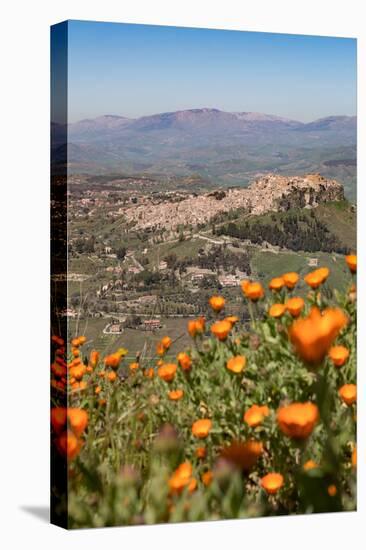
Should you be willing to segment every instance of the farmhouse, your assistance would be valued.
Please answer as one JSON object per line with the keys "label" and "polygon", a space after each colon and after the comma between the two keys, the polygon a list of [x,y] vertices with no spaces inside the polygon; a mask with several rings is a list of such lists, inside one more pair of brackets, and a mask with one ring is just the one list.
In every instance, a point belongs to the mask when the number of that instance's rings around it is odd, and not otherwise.
{"label": "farmhouse", "polygon": [[147,320],[144,320],[143,322],[143,326],[144,330],[151,330],[149,331],[158,330],[160,327],[161,329],[161,323],[159,319],[151,319]]}

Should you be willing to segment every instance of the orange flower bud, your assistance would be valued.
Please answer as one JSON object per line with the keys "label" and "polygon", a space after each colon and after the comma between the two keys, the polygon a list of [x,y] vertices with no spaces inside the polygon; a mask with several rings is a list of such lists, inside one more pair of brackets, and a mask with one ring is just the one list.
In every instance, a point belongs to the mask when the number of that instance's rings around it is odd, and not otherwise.
{"label": "orange flower bud", "polygon": [[282,475],[278,473],[268,473],[268,474],[261,478],[261,485],[263,489],[268,493],[266,494],[276,494],[280,489],[283,485],[284,481],[284,479]]}
{"label": "orange flower bud", "polygon": [[334,365],[338,367],[343,366],[346,362],[349,356],[349,351],[346,347],[339,345],[340,346],[335,346],[330,348],[328,355],[332,361]]}
{"label": "orange flower bud", "polygon": [[212,296],[209,300],[209,304],[211,307],[215,312],[219,312],[224,308],[225,304],[225,300],[223,297],[219,296]]}
{"label": "orange flower bud", "polygon": [[274,318],[279,318],[284,315],[284,314],[286,311],[286,307],[285,305],[280,303],[276,303],[271,306],[268,313],[270,314],[268,315]]}
{"label": "orange flower bud", "polygon": [[343,402],[349,406],[355,403],[357,399],[357,386],[354,384],[344,384],[339,390],[339,395]]}
{"label": "orange flower bud", "polygon": [[181,352],[177,355],[177,359],[179,364],[183,371],[188,371],[190,370],[192,365],[192,361],[190,357],[187,353]]}
{"label": "orange flower bud", "polygon": [[213,335],[221,341],[227,340],[226,339],[230,332],[232,328],[232,324],[229,322],[224,320],[222,321],[218,321],[214,323],[211,327],[211,331]]}
{"label": "orange flower bud", "polygon": [[202,334],[205,330],[205,321],[204,317],[199,317],[198,319],[194,320],[190,320],[188,323],[188,333],[189,333],[191,337],[195,337],[199,334]]}
{"label": "orange flower bud", "polygon": [[275,277],[270,281],[269,285],[268,285],[270,289],[274,291],[278,291],[282,289],[285,284],[284,279],[281,277]]}
{"label": "orange flower bud", "polygon": [[168,363],[158,368],[158,369],[157,373],[160,378],[165,381],[168,382],[172,381],[174,379],[177,369],[177,365]]}
{"label": "orange flower bud", "polygon": [[244,413],[244,420],[250,427],[254,428],[260,425],[263,421],[265,417],[269,415],[269,410],[268,406],[264,405],[264,406],[253,405]]}
{"label": "orange flower bud", "polygon": [[247,285],[245,285],[244,290],[245,297],[249,299],[254,302],[255,302],[264,297],[264,290],[262,286],[259,282],[251,282]]}
{"label": "orange flower bud", "polygon": [[282,277],[285,285],[290,290],[294,288],[299,280],[299,275],[295,272],[287,272],[289,273],[285,273]]}
{"label": "orange flower bud", "polygon": [[212,426],[212,421],[209,419],[202,419],[195,421],[192,426],[192,434],[196,437],[200,439],[202,439],[206,438],[211,430]]}
{"label": "orange flower bud", "polygon": [[356,273],[357,269],[357,255],[353,254],[345,256],[346,262],[351,272],[352,273]]}
{"label": "orange flower bud", "polygon": [[286,301],[285,305],[287,309],[292,316],[293,317],[298,317],[302,311],[305,305],[304,300],[300,297],[293,297]]}
{"label": "orange flower bud", "polygon": [[110,382],[114,382],[117,378],[117,375],[115,371],[112,371],[107,374],[107,377]]}
{"label": "orange flower bud", "polygon": [[179,389],[177,390],[173,390],[167,393],[170,400],[174,401],[178,401],[179,400],[183,397],[184,393],[183,390]]}
{"label": "orange flower bud", "polygon": [[245,356],[238,355],[233,357],[227,361],[226,365],[227,369],[237,374],[240,373],[244,370],[246,364],[246,360]]}

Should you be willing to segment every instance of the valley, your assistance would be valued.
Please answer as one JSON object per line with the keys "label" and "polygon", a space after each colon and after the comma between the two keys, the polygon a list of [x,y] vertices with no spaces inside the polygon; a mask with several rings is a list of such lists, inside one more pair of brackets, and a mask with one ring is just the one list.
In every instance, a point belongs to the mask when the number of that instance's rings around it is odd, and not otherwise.
{"label": "valley", "polygon": [[[266,285],[272,276],[287,271],[296,271],[303,276],[311,267],[326,266],[331,268],[330,285],[341,289],[347,281],[347,269],[342,256],[356,247],[356,207],[345,199],[342,184],[315,174],[285,178],[274,174],[257,179],[246,189],[213,187],[202,178],[172,177],[168,184],[146,176],[96,176],[76,174],[69,176],[68,218],[69,222],[69,263],[68,284],[69,308],[61,314],[68,316],[70,334],[85,333],[88,338],[88,346],[107,351],[125,342],[131,361],[139,352],[152,357],[157,342],[164,332],[174,340],[170,353],[189,344],[186,329],[187,320],[197,315],[212,316],[206,303],[212,294],[219,293],[225,297],[233,314],[238,314],[244,323],[249,315],[242,302],[240,281],[246,278],[260,278]],[[306,292],[304,283],[299,286],[300,295]]]}

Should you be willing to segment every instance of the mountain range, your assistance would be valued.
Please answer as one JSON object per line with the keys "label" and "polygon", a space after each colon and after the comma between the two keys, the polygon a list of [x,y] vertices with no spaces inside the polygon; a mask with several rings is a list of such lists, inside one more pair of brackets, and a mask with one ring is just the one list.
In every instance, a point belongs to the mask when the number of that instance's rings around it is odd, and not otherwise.
{"label": "mountain range", "polygon": [[292,174],[316,171],[327,177],[340,177],[350,195],[355,195],[356,145],[357,120],[355,116],[331,116],[307,123],[267,114],[250,112],[227,112],[210,108],[202,108],[156,114],[137,118],[109,115],[70,123],[68,127],[53,123],[51,128],[53,165],[57,166],[65,157],[66,130],[68,138],[68,167],[71,172],[81,172],[105,174],[111,172],[186,175],[194,173],[224,185],[246,185],[255,173],[274,172]]}

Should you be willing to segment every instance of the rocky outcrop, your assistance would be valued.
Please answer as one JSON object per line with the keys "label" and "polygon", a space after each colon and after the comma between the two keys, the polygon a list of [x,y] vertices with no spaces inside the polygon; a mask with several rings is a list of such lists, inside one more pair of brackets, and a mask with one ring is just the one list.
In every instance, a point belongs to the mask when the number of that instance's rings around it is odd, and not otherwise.
{"label": "rocky outcrop", "polygon": [[288,177],[270,174],[257,180],[249,186],[248,191],[251,197],[251,214],[259,214],[271,211],[285,211],[291,208],[312,208],[323,202],[335,201],[344,199],[344,193],[343,186],[335,180],[328,179],[318,174],[312,174],[304,176],[298,176]]}
{"label": "rocky outcrop", "polygon": [[285,211],[292,208],[313,208],[322,202],[335,201],[344,199],[343,187],[339,182],[325,178],[317,173],[304,176],[293,176],[287,177],[273,174],[269,174],[254,181],[247,189],[232,189],[199,195],[189,195],[186,199],[176,202],[163,200],[158,202],[147,196],[143,197],[139,203],[121,211],[128,221],[133,222],[140,228],[162,228],[173,229],[180,225],[197,225],[201,223],[205,223],[218,213],[242,208],[250,214],[257,215],[272,211]]}

